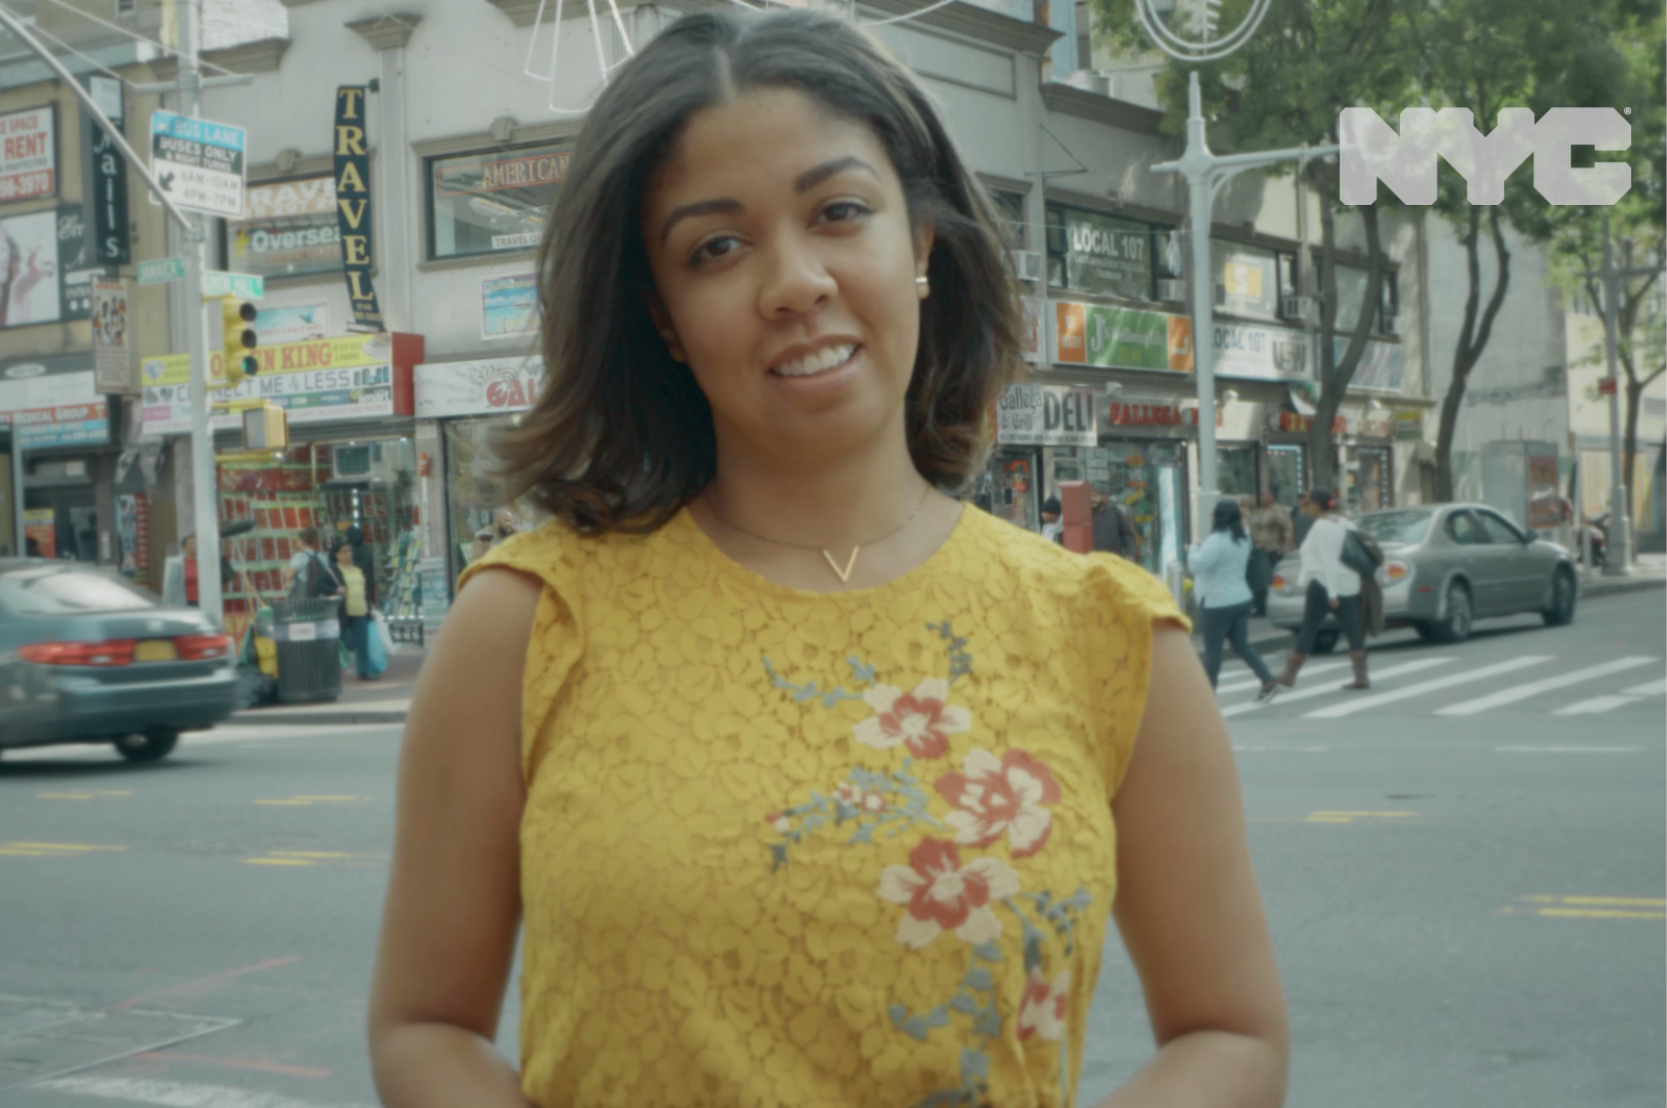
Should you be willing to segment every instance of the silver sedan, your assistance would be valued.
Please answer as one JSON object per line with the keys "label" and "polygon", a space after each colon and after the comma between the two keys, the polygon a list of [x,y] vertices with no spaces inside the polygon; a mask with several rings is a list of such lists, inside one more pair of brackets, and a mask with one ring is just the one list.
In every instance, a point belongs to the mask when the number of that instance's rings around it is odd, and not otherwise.
{"label": "silver sedan", "polygon": [[[1383,592],[1386,627],[1412,626],[1426,640],[1450,643],[1469,637],[1476,619],[1538,611],[1549,626],[1571,623],[1578,598],[1578,577],[1572,554],[1560,545],[1543,540],[1534,530],[1524,531],[1490,507],[1477,504],[1450,504],[1396,509],[1363,515],[1350,522],[1377,541],[1386,558],[1377,575]],[[1294,631],[1301,627],[1306,591],[1298,587],[1302,566],[1299,552],[1280,560],[1268,595],[1267,618],[1276,626]],[[1339,631],[1334,617],[1327,615],[1314,649],[1323,654],[1336,647]]]}

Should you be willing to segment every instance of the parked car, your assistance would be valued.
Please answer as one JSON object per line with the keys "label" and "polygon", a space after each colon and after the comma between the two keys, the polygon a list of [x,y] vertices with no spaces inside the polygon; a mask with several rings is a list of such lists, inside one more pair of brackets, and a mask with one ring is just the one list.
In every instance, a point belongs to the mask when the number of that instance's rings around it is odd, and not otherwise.
{"label": "parked car", "polygon": [[[1542,539],[1535,530],[1522,530],[1492,508],[1476,504],[1449,504],[1389,510],[1362,515],[1351,521],[1380,544],[1385,559],[1376,576],[1383,591],[1386,627],[1412,627],[1426,640],[1453,644],[1470,636],[1476,619],[1538,611],[1549,626],[1565,625],[1574,619],[1579,580],[1573,555],[1562,546]],[[1270,590],[1267,617],[1276,626],[1294,631],[1301,627],[1305,596],[1298,587],[1301,571],[1300,554],[1292,553],[1278,563]],[[1328,614],[1314,648],[1318,654],[1334,650],[1340,631],[1334,617]]]}
{"label": "parked car", "polygon": [[143,762],[161,759],[174,749],[181,731],[211,728],[234,712],[238,690],[233,644],[197,609],[162,607],[156,598],[107,571],[79,563],[38,559],[0,559],[0,752],[7,748],[74,743],[111,743],[128,761]]}

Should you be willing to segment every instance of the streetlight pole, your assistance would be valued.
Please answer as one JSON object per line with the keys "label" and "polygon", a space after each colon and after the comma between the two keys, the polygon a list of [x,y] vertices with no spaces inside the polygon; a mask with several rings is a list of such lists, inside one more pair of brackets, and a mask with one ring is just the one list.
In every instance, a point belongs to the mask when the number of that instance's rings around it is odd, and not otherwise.
{"label": "streetlight pole", "polygon": [[[206,238],[203,215],[190,211],[184,260],[184,294],[187,317],[187,350],[190,364],[191,452],[199,608],[218,626],[223,626],[223,599],[220,572],[221,556],[217,509],[217,485],[208,383],[210,355],[202,291],[205,262]],[[197,51],[201,0],[179,0],[180,50],[178,72],[181,115],[196,117],[200,107],[201,73]]]}
{"label": "streetlight pole", "polygon": [[1194,519],[1203,527],[1220,493],[1216,445],[1214,368],[1213,363],[1213,269],[1210,234],[1214,199],[1222,187],[1241,171],[1282,162],[1338,154],[1339,146],[1304,147],[1226,155],[1212,154],[1208,148],[1198,72],[1189,73],[1188,92],[1189,110],[1186,148],[1179,160],[1152,165],[1152,171],[1181,174],[1188,184],[1191,243],[1193,351],[1198,402],[1199,460]]}

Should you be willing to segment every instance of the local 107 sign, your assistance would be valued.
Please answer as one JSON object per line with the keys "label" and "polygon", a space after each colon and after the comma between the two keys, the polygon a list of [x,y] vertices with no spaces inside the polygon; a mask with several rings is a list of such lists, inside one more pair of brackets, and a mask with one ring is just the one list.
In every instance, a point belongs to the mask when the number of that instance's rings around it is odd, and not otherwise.
{"label": "local 107 sign", "polygon": [[1522,163],[1532,157],[1535,189],[1553,206],[1604,206],[1616,204],[1631,188],[1631,167],[1623,162],[1600,162],[1584,169],[1572,166],[1572,148],[1586,145],[1602,152],[1630,149],[1631,126],[1615,109],[1558,107],[1548,111],[1537,121],[1529,108],[1501,108],[1494,132],[1484,136],[1476,128],[1469,108],[1408,108],[1401,113],[1399,134],[1369,108],[1346,108],[1339,113],[1340,165],[1340,201],[1352,205],[1374,204],[1379,180],[1408,205],[1432,205],[1437,197],[1437,156],[1447,161],[1468,182],[1467,197],[1472,205],[1497,205],[1504,200],[1504,182]]}

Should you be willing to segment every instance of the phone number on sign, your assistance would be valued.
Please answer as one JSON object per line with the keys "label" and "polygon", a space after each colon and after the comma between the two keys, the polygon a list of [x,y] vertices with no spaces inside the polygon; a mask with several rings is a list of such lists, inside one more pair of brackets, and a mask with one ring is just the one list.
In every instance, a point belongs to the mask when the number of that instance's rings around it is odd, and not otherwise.
{"label": "phone number on sign", "polygon": [[53,190],[53,172],[49,170],[39,171],[0,177],[0,202],[36,196],[49,195]]}

